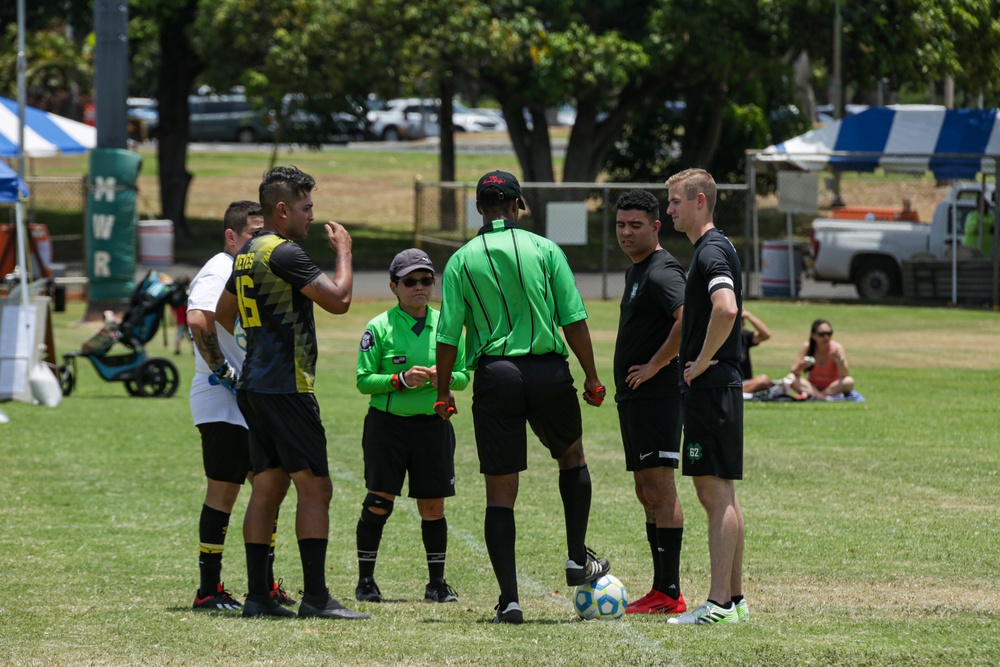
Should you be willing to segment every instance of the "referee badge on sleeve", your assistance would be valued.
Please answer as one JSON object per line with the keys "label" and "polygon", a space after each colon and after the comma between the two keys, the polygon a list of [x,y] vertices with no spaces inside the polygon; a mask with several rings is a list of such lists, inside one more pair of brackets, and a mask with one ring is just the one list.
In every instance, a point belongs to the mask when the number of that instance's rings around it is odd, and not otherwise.
{"label": "referee badge on sleeve", "polygon": [[361,340],[360,347],[361,352],[367,352],[371,350],[373,346],[374,342],[374,336],[371,330],[366,330],[363,335]]}

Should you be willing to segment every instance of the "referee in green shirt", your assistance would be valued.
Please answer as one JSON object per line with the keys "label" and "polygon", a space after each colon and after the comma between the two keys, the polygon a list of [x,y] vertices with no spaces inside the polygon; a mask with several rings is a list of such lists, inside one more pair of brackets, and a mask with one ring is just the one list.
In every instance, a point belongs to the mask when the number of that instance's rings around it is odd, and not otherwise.
{"label": "referee in green shirt", "polygon": [[[429,574],[424,600],[435,602],[457,602],[459,597],[444,579],[448,529],[444,511],[445,497],[455,496],[455,436],[452,423],[439,419],[433,410],[437,389],[435,336],[440,312],[427,305],[434,291],[435,271],[429,256],[421,250],[413,247],[396,254],[389,267],[390,288],[399,304],[369,321],[360,343],[356,379],[358,390],[370,396],[370,406],[365,419],[362,444],[367,492],[356,531],[359,579],[355,594],[358,601],[383,602],[382,594],[373,577],[384,526],[401,491],[405,476],[409,476],[409,496],[416,499]],[[464,354],[459,354],[449,389],[462,391],[469,383],[469,374],[465,369]]]}
{"label": "referee in green shirt", "polygon": [[482,176],[477,187],[477,210],[482,214],[484,223],[477,236],[457,251],[448,262],[442,278],[442,310],[437,333],[438,399],[434,410],[446,421],[453,413],[454,401],[444,380],[452,375],[464,327],[467,368],[475,370],[472,409],[481,472],[485,477],[487,501],[485,531],[488,552],[500,589],[495,623],[523,623],[516,578],[514,507],[518,492],[519,472],[527,468],[526,424],[558,462],[560,495],[563,501],[569,558],[565,566],[568,586],[584,585],[610,571],[608,560],[596,557],[585,545],[591,498],[591,482],[583,451],[580,407],[566,358],[571,348],[585,372],[584,397],[590,405],[599,406],[605,394],[596,370],[585,308],[564,253],[554,242],[516,227],[519,210],[524,208],[518,180],[508,172],[494,171]]}

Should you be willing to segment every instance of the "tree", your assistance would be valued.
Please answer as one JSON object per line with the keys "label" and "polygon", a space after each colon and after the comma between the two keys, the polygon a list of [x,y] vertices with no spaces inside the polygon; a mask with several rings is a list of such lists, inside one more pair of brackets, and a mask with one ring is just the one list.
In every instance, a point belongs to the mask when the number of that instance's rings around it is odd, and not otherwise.
{"label": "tree", "polygon": [[188,96],[195,81],[205,65],[193,46],[192,35],[194,21],[199,11],[199,0],[131,0],[131,7],[147,19],[152,19],[159,27],[158,36],[160,56],[157,77],[156,96],[158,100],[159,125],[157,130],[158,142],[157,160],[158,164],[162,214],[164,218],[172,220],[178,233],[190,236],[185,210],[188,190],[192,177],[186,167],[187,145],[190,138]]}
{"label": "tree", "polygon": [[[93,59],[92,40],[76,40],[69,36],[65,25],[54,21],[47,28],[28,32],[25,41],[27,68],[25,74],[27,103],[32,106],[78,120],[82,117],[81,96],[89,96],[93,77]],[[17,35],[16,24],[9,24],[6,29],[6,36],[13,48],[0,48],[0,94],[13,98],[17,95]]]}

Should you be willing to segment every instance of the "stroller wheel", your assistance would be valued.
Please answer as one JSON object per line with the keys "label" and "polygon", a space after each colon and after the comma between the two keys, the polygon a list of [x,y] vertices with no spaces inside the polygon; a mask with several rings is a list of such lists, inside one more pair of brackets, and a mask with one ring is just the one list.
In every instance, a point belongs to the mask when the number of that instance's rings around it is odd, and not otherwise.
{"label": "stroller wheel", "polygon": [[58,376],[63,396],[67,397],[71,395],[75,387],[75,377],[71,365],[69,363],[62,365],[58,365],[57,370]]}
{"label": "stroller wheel", "polygon": [[132,380],[125,380],[124,382],[125,388],[128,394],[133,397],[139,397],[146,396],[140,390],[140,386],[136,381]]}
{"label": "stroller wheel", "polygon": [[[166,398],[172,396],[175,392],[179,383],[177,367],[170,361],[163,358],[152,358],[143,362],[134,376],[132,383],[137,391],[137,395],[147,397],[162,397]],[[126,381],[126,389],[131,395],[132,389],[130,383]]]}

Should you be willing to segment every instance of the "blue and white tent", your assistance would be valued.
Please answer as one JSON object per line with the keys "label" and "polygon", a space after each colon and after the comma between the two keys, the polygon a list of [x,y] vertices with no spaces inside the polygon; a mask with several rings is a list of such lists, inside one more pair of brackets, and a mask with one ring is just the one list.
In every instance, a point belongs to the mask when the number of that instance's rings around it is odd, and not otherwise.
{"label": "blue and white tent", "polygon": [[[29,157],[45,157],[61,154],[76,154],[83,153],[96,146],[96,129],[97,128],[28,106],[25,107],[24,154]],[[18,153],[18,105],[16,101],[0,96],[0,157],[15,157]]]}
{"label": "blue and white tent", "polygon": [[18,193],[19,189],[22,197],[29,196],[28,188],[18,176],[16,172],[0,160],[0,203],[15,203],[19,201]]}
{"label": "blue and white tent", "polygon": [[1000,120],[995,109],[947,109],[937,106],[899,105],[885,108],[871,108],[768,148],[755,156],[755,160],[779,166],[784,163],[802,170],[873,171],[878,168],[894,172],[919,173],[930,171],[939,179],[971,179],[981,172],[994,173],[994,159],[1000,158]]}

